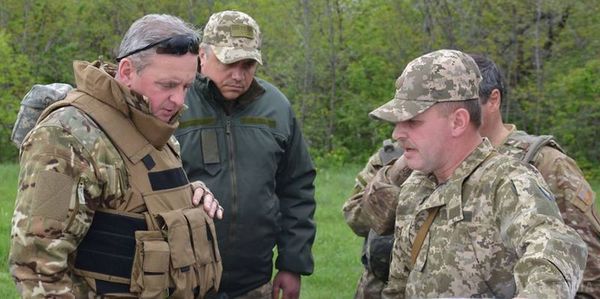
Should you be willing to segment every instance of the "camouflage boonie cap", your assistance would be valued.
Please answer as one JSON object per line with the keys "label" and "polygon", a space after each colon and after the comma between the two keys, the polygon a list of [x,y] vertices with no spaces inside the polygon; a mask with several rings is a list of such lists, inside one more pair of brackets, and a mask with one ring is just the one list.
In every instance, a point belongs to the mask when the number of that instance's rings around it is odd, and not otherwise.
{"label": "camouflage boonie cap", "polygon": [[260,49],[261,45],[261,33],[258,25],[255,20],[245,13],[237,11],[224,11],[213,14],[210,18],[204,29],[202,42],[210,45],[213,52],[220,61],[225,64],[230,64],[245,59],[253,59],[262,65],[262,58]]}
{"label": "camouflage boonie cap", "polygon": [[395,123],[408,120],[423,112],[438,102],[463,101],[478,98],[479,86],[481,79],[481,74],[475,62],[468,54],[455,50],[438,50],[419,57],[410,62],[396,81],[396,90],[395,97],[389,102],[369,113],[371,117]]}

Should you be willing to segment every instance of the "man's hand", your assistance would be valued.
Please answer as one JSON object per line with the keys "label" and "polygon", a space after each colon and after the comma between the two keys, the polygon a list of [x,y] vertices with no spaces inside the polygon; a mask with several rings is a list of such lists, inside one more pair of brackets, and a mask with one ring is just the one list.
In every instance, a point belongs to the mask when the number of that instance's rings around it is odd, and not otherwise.
{"label": "man's hand", "polygon": [[212,218],[222,219],[224,211],[223,207],[219,205],[219,203],[210,190],[206,186],[202,181],[196,181],[191,183],[193,191],[192,203],[195,207],[202,203],[205,211],[208,215]]}
{"label": "man's hand", "polygon": [[301,276],[295,273],[284,271],[279,271],[273,280],[273,299],[279,299],[280,291],[283,291],[282,299],[295,299],[299,298],[301,281]]}

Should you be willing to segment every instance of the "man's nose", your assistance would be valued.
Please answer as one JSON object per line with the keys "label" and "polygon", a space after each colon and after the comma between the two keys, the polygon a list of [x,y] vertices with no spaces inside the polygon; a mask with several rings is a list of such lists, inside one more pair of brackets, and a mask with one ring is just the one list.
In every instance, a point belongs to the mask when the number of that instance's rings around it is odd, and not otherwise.
{"label": "man's nose", "polygon": [[170,97],[171,101],[177,105],[177,107],[181,107],[184,103],[187,90],[184,88],[180,88],[182,89],[179,89]]}
{"label": "man's nose", "polygon": [[396,124],[392,133],[392,138],[395,140],[402,140],[407,138],[406,129],[405,123],[401,122],[396,123]]}
{"label": "man's nose", "polygon": [[232,69],[232,77],[234,80],[241,81],[244,79],[244,70],[239,66],[237,66]]}

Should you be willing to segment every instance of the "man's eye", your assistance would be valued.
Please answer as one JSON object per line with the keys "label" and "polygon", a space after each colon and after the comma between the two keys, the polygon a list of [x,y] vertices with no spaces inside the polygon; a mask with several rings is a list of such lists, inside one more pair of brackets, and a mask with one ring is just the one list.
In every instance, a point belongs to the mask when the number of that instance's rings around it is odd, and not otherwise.
{"label": "man's eye", "polygon": [[167,89],[171,89],[176,87],[177,85],[178,84],[170,83],[161,83],[159,84],[162,88]]}

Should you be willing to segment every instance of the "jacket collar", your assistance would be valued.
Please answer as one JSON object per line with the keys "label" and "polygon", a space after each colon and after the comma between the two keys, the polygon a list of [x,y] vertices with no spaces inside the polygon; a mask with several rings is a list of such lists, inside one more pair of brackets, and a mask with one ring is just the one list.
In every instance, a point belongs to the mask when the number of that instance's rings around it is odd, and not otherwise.
{"label": "jacket collar", "polygon": [[[494,152],[492,145],[487,138],[483,138],[483,140],[459,166],[451,176],[447,182],[438,185],[428,198],[417,208],[417,212],[438,206],[446,205],[446,217],[450,224],[464,219],[462,204],[462,199],[464,181]],[[422,173],[418,174],[427,181],[427,185],[435,184],[433,175],[426,176]]]}

